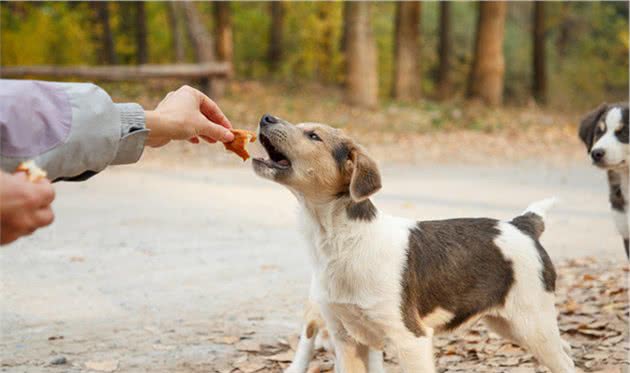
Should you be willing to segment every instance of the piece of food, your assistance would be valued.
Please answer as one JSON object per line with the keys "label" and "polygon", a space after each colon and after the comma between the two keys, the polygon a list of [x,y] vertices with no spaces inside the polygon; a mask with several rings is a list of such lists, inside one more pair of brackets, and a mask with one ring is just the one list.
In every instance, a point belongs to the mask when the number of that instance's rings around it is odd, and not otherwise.
{"label": "piece of food", "polygon": [[253,132],[245,130],[233,129],[231,131],[234,135],[234,140],[228,143],[224,143],[225,148],[235,153],[245,161],[250,157],[250,156],[246,149],[246,144],[250,142],[254,142],[256,139],[256,134]]}
{"label": "piece of food", "polygon": [[36,182],[43,179],[47,178],[47,173],[43,170],[37,166],[33,160],[28,160],[30,161],[25,161],[20,163],[14,172],[23,172],[27,174],[27,177],[30,182]]}

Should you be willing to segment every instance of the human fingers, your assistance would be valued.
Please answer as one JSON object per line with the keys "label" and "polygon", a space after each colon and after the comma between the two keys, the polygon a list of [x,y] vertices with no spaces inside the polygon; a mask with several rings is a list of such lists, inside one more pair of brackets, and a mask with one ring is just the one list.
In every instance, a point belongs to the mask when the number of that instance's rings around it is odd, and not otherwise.
{"label": "human fingers", "polygon": [[232,126],[229,120],[215,102],[207,96],[201,92],[197,90],[200,101],[200,109],[203,115],[211,121],[224,127],[229,129],[233,127]]}
{"label": "human fingers", "polygon": [[208,143],[213,144],[217,142],[217,141],[211,138],[206,136],[200,135],[199,137],[201,138]]}
{"label": "human fingers", "polygon": [[36,201],[35,202],[37,207],[45,207],[50,205],[54,201],[55,197],[55,192],[53,187],[51,183],[47,179],[43,179],[33,184],[32,185],[33,189],[33,193],[35,196]]}
{"label": "human fingers", "polygon": [[54,214],[51,208],[50,207],[46,207],[35,211],[33,218],[36,228],[47,226],[51,224],[54,220]]}
{"label": "human fingers", "polygon": [[195,129],[198,136],[204,136],[208,138],[212,139],[216,141],[226,142],[230,142],[234,140],[234,136],[231,131],[224,127],[206,119],[205,117],[200,115],[201,116],[197,120]]}

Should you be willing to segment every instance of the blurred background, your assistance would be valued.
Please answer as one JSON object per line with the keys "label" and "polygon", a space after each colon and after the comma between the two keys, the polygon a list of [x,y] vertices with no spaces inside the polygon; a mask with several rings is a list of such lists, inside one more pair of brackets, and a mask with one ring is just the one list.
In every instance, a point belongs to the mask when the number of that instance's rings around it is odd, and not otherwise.
{"label": "blurred background", "polygon": [[[467,216],[491,216],[509,220],[530,202],[555,195],[561,200],[551,213],[542,242],[559,268],[558,299],[562,332],[572,342],[579,371],[618,372],[627,365],[627,267],[622,244],[610,216],[605,173],[591,165],[576,132],[580,117],[603,102],[628,101],[628,2],[128,2],[0,2],[0,76],[5,77],[96,82],[118,102],[135,101],[150,110],[170,91],[185,83],[196,86],[214,98],[236,128],[255,129],[260,117],[267,112],[293,122],[318,121],[342,128],[363,143],[382,167],[384,187],[374,198],[379,208],[396,215],[423,220]],[[112,168],[84,183],[56,183],[55,224],[0,251],[0,370],[27,372],[129,371],[134,372],[279,372],[286,367],[302,321],[302,305],[307,296],[310,266],[295,219],[296,200],[287,190],[255,177],[249,166],[219,145],[194,145],[183,142],[146,150],[139,165]],[[458,339],[437,346],[438,366],[460,371],[506,372],[509,368],[495,366],[487,360],[504,342],[482,333],[484,342],[463,343]],[[532,356],[506,345],[515,355],[522,372],[535,372]],[[262,151],[257,143],[249,147],[255,155]]]}
{"label": "blurred background", "polygon": [[[117,101],[136,100],[148,108],[154,106],[167,92],[182,84],[195,85],[215,98],[236,125],[253,129],[262,113],[269,112],[295,122],[320,121],[351,130],[364,142],[401,143],[418,135],[479,137],[490,133],[489,142],[506,135],[525,145],[519,153],[528,154],[543,142],[578,145],[574,135],[579,117],[602,102],[628,101],[628,2],[293,2],[1,2],[1,73],[6,77],[77,80],[100,82]],[[487,147],[472,148],[472,155],[485,152]],[[411,158],[385,152],[383,157]]]}
{"label": "blurred background", "polygon": [[227,61],[233,68],[232,79],[279,82],[291,88],[314,82],[331,87],[340,87],[347,83],[357,69],[362,71],[361,79],[370,92],[355,93],[347,100],[365,105],[383,104],[395,99],[416,103],[419,99],[439,102],[464,97],[477,97],[496,104],[527,105],[533,100],[555,109],[582,110],[600,102],[628,99],[628,2],[518,2],[500,3],[452,2],[403,3],[281,2],[203,2],[199,3],[139,2],[1,2],[1,65],[106,65],[163,64]]}

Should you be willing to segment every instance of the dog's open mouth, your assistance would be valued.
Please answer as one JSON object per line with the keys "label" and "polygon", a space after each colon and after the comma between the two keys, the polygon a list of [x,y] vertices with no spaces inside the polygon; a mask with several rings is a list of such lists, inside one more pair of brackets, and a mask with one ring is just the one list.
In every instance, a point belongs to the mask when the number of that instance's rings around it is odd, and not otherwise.
{"label": "dog's open mouth", "polygon": [[264,164],[270,168],[281,169],[283,170],[291,168],[291,163],[288,158],[275,147],[269,139],[268,137],[263,134],[259,134],[259,139],[261,144],[265,149],[270,158],[266,159],[260,158],[255,158],[255,160]]}

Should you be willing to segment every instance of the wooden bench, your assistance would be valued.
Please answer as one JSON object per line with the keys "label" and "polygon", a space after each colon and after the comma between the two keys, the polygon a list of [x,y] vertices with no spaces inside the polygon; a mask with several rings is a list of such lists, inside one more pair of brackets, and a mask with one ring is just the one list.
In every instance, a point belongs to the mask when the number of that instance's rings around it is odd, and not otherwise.
{"label": "wooden bench", "polygon": [[223,62],[211,63],[159,65],[135,65],[89,66],[60,66],[48,65],[26,66],[0,66],[0,77],[7,78],[74,78],[101,81],[126,81],[167,78],[180,79],[193,79],[199,81],[203,89],[210,96],[216,98],[223,94],[227,81],[231,75],[231,67],[229,63]]}

